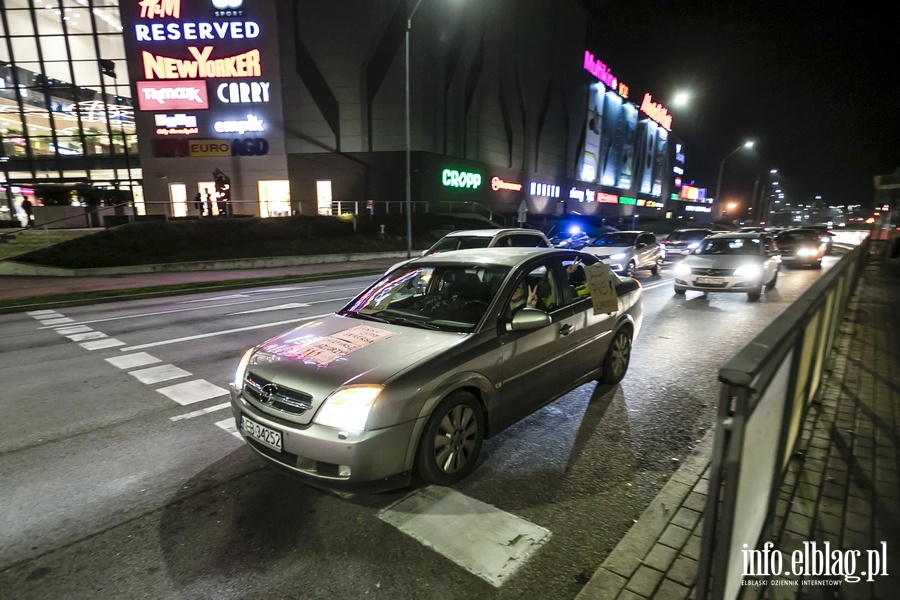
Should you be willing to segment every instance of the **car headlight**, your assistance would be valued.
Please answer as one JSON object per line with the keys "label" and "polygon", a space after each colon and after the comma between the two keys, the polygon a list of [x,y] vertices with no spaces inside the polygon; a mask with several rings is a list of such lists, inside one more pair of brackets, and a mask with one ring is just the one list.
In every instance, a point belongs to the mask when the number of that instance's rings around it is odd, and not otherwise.
{"label": "car headlight", "polygon": [[240,360],[234,376],[234,384],[237,389],[241,389],[243,385],[243,381],[251,358],[255,349],[251,348],[245,352]]}
{"label": "car headlight", "polygon": [[745,264],[737,268],[734,273],[735,276],[747,279],[758,278],[762,275],[762,269],[759,265],[751,264]]}
{"label": "car headlight", "polygon": [[796,253],[797,256],[817,256],[819,251],[817,249],[806,247],[802,247],[797,250]]}
{"label": "car headlight", "polygon": [[693,250],[700,246],[700,242],[695,242],[687,245],[687,249],[689,250]]}
{"label": "car headlight", "polygon": [[680,262],[675,265],[673,272],[674,274],[680,276],[691,275],[691,269],[688,265],[683,262]]}
{"label": "car headlight", "polygon": [[618,254],[614,254],[609,257],[612,260],[620,260],[625,258],[626,257],[626,253],[616,253]]}
{"label": "car headlight", "polygon": [[362,431],[365,427],[369,412],[375,400],[382,390],[382,386],[376,385],[359,385],[340,389],[328,397],[319,411],[314,420],[317,424],[343,429]]}

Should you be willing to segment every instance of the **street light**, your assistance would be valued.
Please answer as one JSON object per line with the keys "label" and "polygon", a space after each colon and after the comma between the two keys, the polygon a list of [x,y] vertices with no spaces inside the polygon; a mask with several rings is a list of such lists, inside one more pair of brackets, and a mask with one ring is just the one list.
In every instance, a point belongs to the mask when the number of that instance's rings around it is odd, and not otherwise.
{"label": "street light", "polygon": [[726,160],[742,149],[747,148],[747,149],[752,148],[755,142],[751,140],[745,142],[736,148],[721,160],[716,190],[715,201],[720,202],[721,185],[724,167]]}
{"label": "street light", "polygon": [[412,18],[423,0],[418,0],[408,15],[405,33],[405,135],[406,139],[405,150],[406,173],[405,190],[406,223],[407,233],[407,259],[412,258],[412,223],[411,214],[412,210],[411,195],[411,165],[410,154],[411,150],[410,99],[410,32],[412,24]]}

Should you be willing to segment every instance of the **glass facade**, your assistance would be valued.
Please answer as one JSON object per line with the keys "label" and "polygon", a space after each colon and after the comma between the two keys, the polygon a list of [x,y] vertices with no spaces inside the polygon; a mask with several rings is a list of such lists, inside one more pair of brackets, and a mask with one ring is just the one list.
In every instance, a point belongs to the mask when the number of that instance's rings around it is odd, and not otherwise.
{"label": "glass facade", "polygon": [[141,172],[138,157],[138,147],[118,0],[0,0],[0,179],[6,211],[17,205],[16,194],[33,194],[40,204],[40,189],[55,186],[71,188],[76,202],[80,199],[95,203],[112,204],[130,200],[130,193],[140,198]]}

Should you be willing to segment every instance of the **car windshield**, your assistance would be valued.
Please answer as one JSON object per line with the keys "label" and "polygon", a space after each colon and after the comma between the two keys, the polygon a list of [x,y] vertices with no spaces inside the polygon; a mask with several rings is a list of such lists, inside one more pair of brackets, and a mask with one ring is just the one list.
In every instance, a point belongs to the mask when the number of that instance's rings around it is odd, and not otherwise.
{"label": "car windshield", "polygon": [[708,232],[701,230],[686,230],[682,231],[674,231],[666,238],[670,241],[697,241],[701,240],[709,235]]}
{"label": "car windshield", "polygon": [[757,238],[748,238],[729,237],[725,238],[709,238],[703,241],[699,247],[693,253],[703,255],[758,255],[761,251],[761,241]]}
{"label": "car windshield", "polygon": [[633,246],[635,242],[637,235],[636,233],[609,233],[601,235],[590,245],[595,246]]}
{"label": "car windshield", "polygon": [[492,237],[488,236],[451,236],[446,237],[435,244],[429,253],[445,252],[464,249],[469,249],[484,248],[488,247],[491,241]]}
{"label": "car windshield", "polygon": [[456,332],[471,332],[480,321],[509,271],[507,266],[455,265],[411,265],[394,270],[368,288],[339,313],[343,316],[420,328]]}

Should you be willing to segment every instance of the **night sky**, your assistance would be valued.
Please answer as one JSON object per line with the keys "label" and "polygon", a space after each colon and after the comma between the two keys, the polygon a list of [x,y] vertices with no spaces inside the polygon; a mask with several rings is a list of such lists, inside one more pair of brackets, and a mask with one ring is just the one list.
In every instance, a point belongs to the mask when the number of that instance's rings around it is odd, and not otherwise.
{"label": "night sky", "polygon": [[[644,92],[649,92],[673,114],[673,131],[684,141],[687,161],[685,182],[694,181],[714,195],[721,160],[748,138],[757,141],[753,150],[742,150],[726,160],[723,175],[722,198],[749,199],[758,178],[764,184],[771,168],[779,169],[778,180],[791,202],[807,202],[818,195],[828,204],[861,204],[871,207],[874,195],[872,176],[900,169],[900,84],[897,18],[894,9],[851,1],[712,2],[645,0],[617,2],[583,0],[588,13],[587,47],[631,90],[630,100],[639,104]],[[676,90],[691,90],[692,101],[685,109],[671,106]]]}

